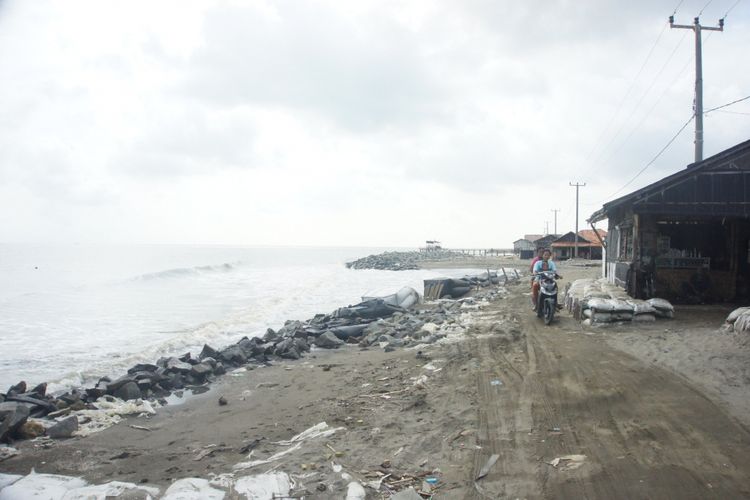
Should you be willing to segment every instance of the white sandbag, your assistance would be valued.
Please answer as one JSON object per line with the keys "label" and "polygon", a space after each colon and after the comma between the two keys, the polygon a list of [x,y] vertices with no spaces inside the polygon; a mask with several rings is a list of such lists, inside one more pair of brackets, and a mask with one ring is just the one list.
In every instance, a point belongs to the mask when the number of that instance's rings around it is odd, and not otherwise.
{"label": "white sandbag", "polygon": [[612,318],[612,321],[632,321],[633,317],[634,316],[632,312],[624,311],[616,311],[611,314]]}
{"label": "white sandbag", "polygon": [[750,311],[740,314],[737,318],[734,323],[734,331],[740,333],[745,333],[750,331]]}
{"label": "white sandbag", "polygon": [[614,315],[609,313],[604,313],[594,312],[591,316],[592,323],[611,323],[617,321]]}
{"label": "white sandbag", "polygon": [[635,322],[654,322],[656,319],[655,314],[651,313],[640,313],[642,314],[637,314],[633,316],[632,321]]}
{"label": "white sandbag", "polygon": [[734,323],[737,318],[741,315],[748,311],[750,311],[750,307],[741,307],[732,311],[728,316],[725,321],[728,323]]}
{"label": "white sandbag", "polygon": [[628,303],[633,307],[633,312],[635,315],[644,314],[654,314],[656,310],[651,304],[643,300],[637,299],[628,299]]}
{"label": "white sandbag", "polygon": [[670,302],[664,299],[658,298],[653,298],[646,301],[659,311],[674,311],[674,308]]}
{"label": "white sandbag", "polygon": [[614,305],[609,299],[597,298],[591,298],[587,300],[588,304],[588,307],[596,312],[610,312],[614,311]]}
{"label": "white sandbag", "polygon": [[633,311],[633,306],[625,300],[618,299],[612,298],[614,299],[610,299],[610,302],[613,306],[613,311],[620,312],[626,312],[632,315]]}

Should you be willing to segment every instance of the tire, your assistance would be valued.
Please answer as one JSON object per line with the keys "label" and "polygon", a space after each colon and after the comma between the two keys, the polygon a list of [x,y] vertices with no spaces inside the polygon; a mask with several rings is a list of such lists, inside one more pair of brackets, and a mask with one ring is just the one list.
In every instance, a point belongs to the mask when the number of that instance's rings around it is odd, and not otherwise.
{"label": "tire", "polygon": [[555,307],[554,300],[550,299],[545,299],[544,304],[544,313],[543,313],[545,325],[550,325],[553,319],[555,312]]}

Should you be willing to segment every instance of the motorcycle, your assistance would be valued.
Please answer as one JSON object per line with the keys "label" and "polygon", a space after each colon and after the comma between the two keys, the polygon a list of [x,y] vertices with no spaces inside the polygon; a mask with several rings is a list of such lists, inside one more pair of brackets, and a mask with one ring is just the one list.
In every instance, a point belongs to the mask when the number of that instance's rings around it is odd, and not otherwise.
{"label": "motorcycle", "polygon": [[555,313],[558,307],[558,289],[556,280],[560,276],[554,271],[542,271],[537,274],[540,284],[537,307],[536,306],[537,317],[544,319],[545,325],[549,325],[552,321]]}

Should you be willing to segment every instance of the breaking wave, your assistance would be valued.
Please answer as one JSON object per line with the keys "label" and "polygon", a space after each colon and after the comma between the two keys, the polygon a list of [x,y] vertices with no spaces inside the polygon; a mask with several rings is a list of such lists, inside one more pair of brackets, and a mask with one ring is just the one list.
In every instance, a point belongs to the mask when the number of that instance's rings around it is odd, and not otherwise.
{"label": "breaking wave", "polygon": [[235,270],[242,262],[235,262],[233,263],[225,263],[218,265],[211,265],[169,269],[151,273],[147,273],[136,276],[133,281],[143,281],[176,278],[217,273],[226,273]]}

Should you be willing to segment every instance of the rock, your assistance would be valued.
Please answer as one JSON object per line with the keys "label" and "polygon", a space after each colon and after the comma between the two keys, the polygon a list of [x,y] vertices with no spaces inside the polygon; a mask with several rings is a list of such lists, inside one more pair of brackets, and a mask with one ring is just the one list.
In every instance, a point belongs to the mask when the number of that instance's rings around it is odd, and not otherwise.
{"label": "rock", "polygon": [[34,393],[40,396],[46,396],[47,384],[46,382],[37,385],[29,392]]}
{"label": "rock", "polygon": [[227,363],[235,365],[243,365],[247,363],[247,357],[239,346],[235,345],[226,348],[221,351],[218,359]]}
{"label": "rock", "polygon": [[198,358],[202,361],[209,357],[215,359],[219,358],[219,351],[218,351],[207,344],[204,344],[203,348]]}
{"label": "rock", "polygon": [[218,376],[218,375],[222,375],[226,373],[226,369],[223,364],[224,363],[218,362],[217,362],[215,367],[214,368],[214,374]]}
{"label": "rock", "polygon": [[220,406],[224,406],[228,404],[228,402],[226,398],[223,395],[219,397],[218,403]]}
{"label": "rock", "polygon": [[269,328],[268,328],[266,332],[262,338],[263,342],[266,343],[270,342],[278,338],[279,336],[273,329]]}
{"label": "rock", "polygon": [[13,402],[4,402],[0,404],[0,442],[8,442],[16,432],[28,419],[30,412],[29,407],[23,403]]}
{"label": "rock", "polygon": [[22,439],[32,439],[36,438],[45,434],[45,427],[40,423],[36,421],[27,420],[24,424],[21,425],[17,433]]}
{"label": "rock", "polygon": [[276,345],[274,349],[273,354],[277,356],[282,356],[292,348],[295,346],[293,338],[286,338],[280,342]]}
{"label": "rock", "polygon": [[286,351],[282,354],[281,355],[282,358],[289,359],[294,359],[292,360],[300,359],[301,357],[300,353],[297,351],[296,347],[292,347]]}
{"label": "rock", "polygon": [[344,344],[344,341],[336,337],[334,333],[327,330],[326,332],[317,337],[314,342],[317,347],[326,348],[337,348]]}
{"label": "rock", "polygon": [[47,430],[47,435],[54,439],[70,438],[75,431],[79,428],[78,420],[76,416],[70,416],[57,423],[48,429]]}
{"label": "rock", "polygon": [[179,361],[185,362],[186,363],[190,363],[192,360],[191,354],[192,353],[188,352],[182,355],[183,356],[178,357]]}
{"label": "rock", "polygon": [[6,401],[13,401],[27,404],[44,408],[48,411],[54,411],[57,409],[55,405],[46,399],[42,397],[33,397],[30,392],[29,394],[9,395],[6,397]]}
{"label": "rock", "polygon": [[294,346],[299,353],[306,352],[308,352],[310,349],[309,345],[306,339],[300,338],[295,338],[294,341]]}
{"label": "rock", "polygon": [[182,358],[189,359],[189,352],[187,355],[183,355],[180,359],[172,357],[168,359],[164,367],[167,372],[172,372],[189,373],[192,369],[193,365],[183,360]]}
{"label": "rock", "polygon": [[288,338],[298,336],[306,335],[302,322],[295,320],[289,320],[285,322],[283,327],[278,331],[278,335],[284,338]]}
{"label": "rock", "polygon": [[27,389],[27,385],[25,381],[20,381],[19,383],[10,387],[7,392],[6,395],[17,394],[21,394],[25,393]]}
{"label": "rock", "polygon": [[192,366],[191,375],[199,379],[204,379],[213,372],[212,367],[207,363],[201,363]]}
{"label": "rock", "polygon": [[125,376],[121,377],[118,379],[107,384],[107,389],[108,393],[113,394],[120,388],[126,384],[135,382],[135,378],[126,374]]}
{"label": "rock", "polygon": [[132,400],[140,398],[142,397],[141,391],[139,387],[135,382],[132,381],[125,384],[120,387],[114,392],[114,396],[123,400]]}
{"label": "rock", "polygon": [[206,357],[202,359],[202,363],[208,364],[212,369],[216,367],[217,363],[216,359],[215,359],[212,357]]}
{"label": "rock", "polygon": [[152,373],[157,371],[158,366],[151,364],[136,364],[127,371],[128,374],[132,374],[138,372],[148,372]]}

